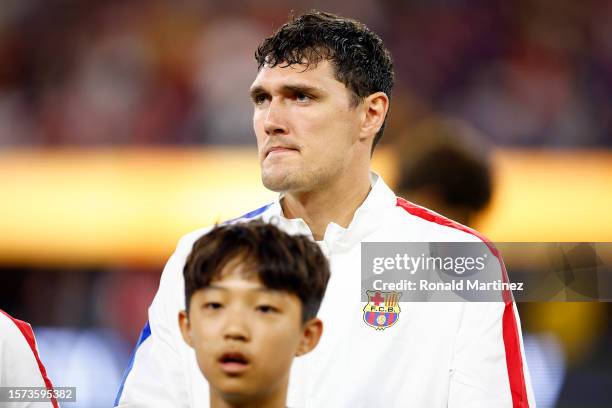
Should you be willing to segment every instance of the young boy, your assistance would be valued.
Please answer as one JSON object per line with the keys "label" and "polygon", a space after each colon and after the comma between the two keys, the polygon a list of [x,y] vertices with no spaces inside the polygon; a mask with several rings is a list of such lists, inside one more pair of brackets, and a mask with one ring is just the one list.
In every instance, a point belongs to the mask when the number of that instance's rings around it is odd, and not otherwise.
{"label": "young boy", "polygon": [[272,225],[259,222],[249,222],[217,227],[196,241],[184,267],[186,310],[179,313],[179,323],[184,340],[194,349],[199,367],[210,384],[210,408],[285,408],[289,374],[293,358],[307,353],[316,346],[322,333],[322,322],[316,316],[330,276],[328,262],[315,242],[304,236],[290,236]]}

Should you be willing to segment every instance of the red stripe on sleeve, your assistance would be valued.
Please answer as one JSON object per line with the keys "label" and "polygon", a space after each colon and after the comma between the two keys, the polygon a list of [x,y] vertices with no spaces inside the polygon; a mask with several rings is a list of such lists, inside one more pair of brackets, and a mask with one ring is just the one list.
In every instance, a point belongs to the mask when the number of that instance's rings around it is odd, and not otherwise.
{"label": "red stripe on sleeve", "polygon": [[[37,351],[35,338],[32,330],[30,325],[26,322],[16,319],[12,317],[2,310],[0,312],[6,316],[15,324],[26,340],[37,362],[39,369],[47,390],[53,391],[53,386],[50,380],[47,375],[46,370],[40,359]],[[59,408],[56,398],[52,396],[51,399],[52,406],[55,408]]]}
{"label": "red stripe on sleeve", "polygon": [[[529,406],[525,382],[517,321],[513,309],[514,305],[510,291],[504,289],[503,296],[505,304],[504,312],[502,318],[502,329],[511,394],[514,408],[528,408]],[[456,229],[471,234],[482,240],[494,256],[499,260],[501,268],[503,281],[508,283],[508,278],[506,269],[498,250],[485,236],[470,228],[442,216],[434,212],[414,204],[398,196],[396,205],[402,208],[410,214],[430,222]]]}

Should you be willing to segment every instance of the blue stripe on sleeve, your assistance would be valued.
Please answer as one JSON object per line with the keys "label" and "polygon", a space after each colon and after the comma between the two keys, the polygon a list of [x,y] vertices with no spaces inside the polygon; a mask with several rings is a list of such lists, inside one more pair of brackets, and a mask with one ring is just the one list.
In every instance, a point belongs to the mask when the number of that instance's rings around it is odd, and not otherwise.
{"label": "blue stripe on sleeve", "polygon": [[132,370],[136,353],[141,344],[151,335],[151,331],[150,326],[148,320],[142,331],[134,349],[132,355],[125,372],[121,381],[117,396],[114,403],[114,407],[117,407],[119,403],[127,377],[131,370]]}

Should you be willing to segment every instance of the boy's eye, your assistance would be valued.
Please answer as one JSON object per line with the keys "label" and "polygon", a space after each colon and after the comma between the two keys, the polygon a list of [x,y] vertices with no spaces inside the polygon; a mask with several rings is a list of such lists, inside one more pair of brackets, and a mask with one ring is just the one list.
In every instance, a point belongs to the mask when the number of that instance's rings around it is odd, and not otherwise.
{"label": "boy's eye", "polygon": [[269,305],[260,305],[256,307],[256,310],[261,312],[264,313],[274,313],[279,312],[279,309],[273,306]]}
{"label": "boy's eye", "polygon": [[220,309],[222,306],[222,304],[218,302],[208,302],[203,305],[203,307],[206,309],[213,310]]}

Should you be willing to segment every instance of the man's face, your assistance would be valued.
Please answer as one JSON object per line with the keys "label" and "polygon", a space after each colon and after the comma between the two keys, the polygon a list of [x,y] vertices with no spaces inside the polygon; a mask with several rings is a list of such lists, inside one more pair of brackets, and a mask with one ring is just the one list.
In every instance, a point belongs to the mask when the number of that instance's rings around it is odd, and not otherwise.
{"label": "man's face", "polygon": [[354,157],[352,147],[358,142],[362,112],[351,104],[351,94],[347,87],[335,78],[333,68],[329,61],[325,60],[306,70],[304,65],[262,67],[251,87],[251,95],[254,106],[253,122],[258,146],[263,184],[269,189],[278,192],[307,192],[326,187],[338,174],[346,169],[347,165]]}
{"label": "man's face", "polygon": [[255,273],[244,273],[248,267],[241,262],[230,261],[221,272],[221,278],[211,282],[210,286],[195,293],[191,299],[188,319],[179,317],[184,338],[195,350],[198,365],[210,384],[211,390],[237,401],[245,399],[253,401],[287,386],[289,371],[294,356],[310,351],[303,348],[307,330],[301,320],[301,302],[296,295],[269,289],[262,285]]}

